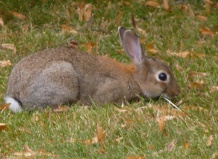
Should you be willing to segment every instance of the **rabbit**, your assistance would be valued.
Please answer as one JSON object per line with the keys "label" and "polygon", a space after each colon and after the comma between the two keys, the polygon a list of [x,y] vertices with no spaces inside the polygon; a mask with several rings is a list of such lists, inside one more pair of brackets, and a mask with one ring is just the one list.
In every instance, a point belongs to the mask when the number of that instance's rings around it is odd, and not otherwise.
{"label": "rabbit", "polygon": [[167,97],[174,97],[178,95],[180,91],[180,89],[171,70],[167,65],[156,59],[147,57],[141,46],[139,37],[132,31],[119,26],[118,30],[121,43],[126,53],[132,61],[132,64],[128,64],[120,63],[106,56],[98,56],[80,51],[74,48],[64,47],[47,49],[43,51],[32,54],[23,59],[15,65],[9,77],[7,91],[5,97],[5,102],[10,104],[9,109],[15,112],[21,112],[23,109],[26,110],[42,109],[48,106],[54,108],[61,104],[71,104],[79,102],[83,105],[91,105],[93,102],[100,105],[107,103],[120,103],[124,101],[129,101],[137,97],[142,96],[145,98],[156,98],[162,96]]}

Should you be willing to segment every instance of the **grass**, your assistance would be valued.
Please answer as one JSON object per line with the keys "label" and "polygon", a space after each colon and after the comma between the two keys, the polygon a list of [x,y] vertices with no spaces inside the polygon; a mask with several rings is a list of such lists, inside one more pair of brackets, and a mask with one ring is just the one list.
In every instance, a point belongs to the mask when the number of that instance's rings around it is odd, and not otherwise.
{"label": "grass", "polygon": [[[218,91],[211,92],[211,88],[218,85],[217,77],[218,49],[217,7],[209,8],[210,13],[206,10],[202,1],[193,1],[189,4],[194,14],[188,8],[186,3],[181,10],[181,5],[170,1],[171,11],[169,12],[162,8],[146,6],[143,1],[90,1],[84,1],[84,4],[91,3],[94,15],[92,24],[87,26],[87,21],[79,19],[78,8],[82,8],[83,4],[68,0],[46,1],[32,1],[10,0],[0,2],[0,17],[4,22],[4,26],[0,26],[0,44],[13,44],[16,48],[16,53],[8,49],[0,48],[0,61],[10,60],[13,65],[29,54],[48,48],[62,46],[72,39],[78,42],[78,48],[85,51],[89,50],[92,43],[91,53],[101,55],[107,55],[122,62],[129,62],[120,45],[117,33],[117,27],[121,25],[127,28],[134,29],[131,22],[131,16],[134,15],[139,30],[135,29],[143,42],[143,47],[147,49],[149,55],[159,58],[171,65],[177,80],[181,88],[181,94],[174,102],[178,104],[182,110],[182,114],[173,109],[163,100],[155,101],[151,100],[129,103],[123,108],[116,109],[112,104],[102,106],[82,107],[77,105],[59,113],[49,109],[39,112],[23,112],[19,114],[14,114],[8,110],[0,112],[0,122],[6,124],[6,129],[0,128],[0,150],[2,158],[27,158],[28,152],[31,158],[126,158],[130,159],[149,158],[218,158],[218,108]],[[7,85],[7,80],[13,66],[0,67],[0,97],[2,105]],[[106,135],[100,142],[92,142],[92,137],[100,137],[102,133]],[[148,44],[153,44],[153,48],[159,53],[153,54]],[[177,56],[187,51],[189,56],[182,58]],[[206,16],[207,20],[198,19],[198,15]],[[102,130],[96,132],[97,123]],[[21,14],[24,18],[20,17],[17,13]],[[210,28],[207,32],[205,28]]]}

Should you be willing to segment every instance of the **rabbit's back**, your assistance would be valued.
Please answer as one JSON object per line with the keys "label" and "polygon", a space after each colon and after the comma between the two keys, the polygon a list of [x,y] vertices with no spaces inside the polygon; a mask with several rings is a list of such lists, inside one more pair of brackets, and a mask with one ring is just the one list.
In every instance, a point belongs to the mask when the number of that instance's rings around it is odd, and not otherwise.
{"label": "rabbit's back", "polygon": [[63,48],[49,49],[35,53],[28,56],[15,65],[10,76],[9,81],[7,95],[19,99],[23,104],[32,107],[32,105],[53,105],[55,106],[62,103],[76,102],[80,100],[83,104],[89,104],[93,101],[97,103],[101,103],[121,101],[124,97],[129,98],[140,91],[131,74],[134,69],[133,67],[127,67],[113,60],[106,57],[97,56],[81,52],[75,49],[62,47]]}

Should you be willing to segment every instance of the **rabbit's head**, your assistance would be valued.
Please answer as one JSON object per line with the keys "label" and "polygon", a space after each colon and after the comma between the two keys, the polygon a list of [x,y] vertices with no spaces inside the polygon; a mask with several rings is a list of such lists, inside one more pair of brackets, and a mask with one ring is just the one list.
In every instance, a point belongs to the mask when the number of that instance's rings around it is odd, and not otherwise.
{"label": "rabbit's head", "polygon": [[140,44],[140,40],[138,36],[132,31],[130,30],[126,30],[125,28],[119,27],[118,31],[119,31],[120,40],[121,40],[123,47],[127,54],[132,60],[135,66],[135,70],[133,74],[135,80],[138,84],[141,89],[144,96],[148,98],[157,98],[161,96],[168,98],[169,97],[173,97],[179,94],[180,90],[180,89],[176,81],[172,72],[168,66],[160,61],[156,59],[148,57],[143,50]]}

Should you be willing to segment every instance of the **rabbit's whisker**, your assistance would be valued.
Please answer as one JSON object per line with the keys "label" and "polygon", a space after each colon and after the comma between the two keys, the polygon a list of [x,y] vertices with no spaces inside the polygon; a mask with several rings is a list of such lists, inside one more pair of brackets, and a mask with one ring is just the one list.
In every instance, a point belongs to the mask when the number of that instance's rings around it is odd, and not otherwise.
{"label": "rabbit's whisker", "polygon": [[183,111],[181,109],[168,99],[169,98],[163,97],[163,99],[164,99],[175,108],[179,110],[179,111]]}

